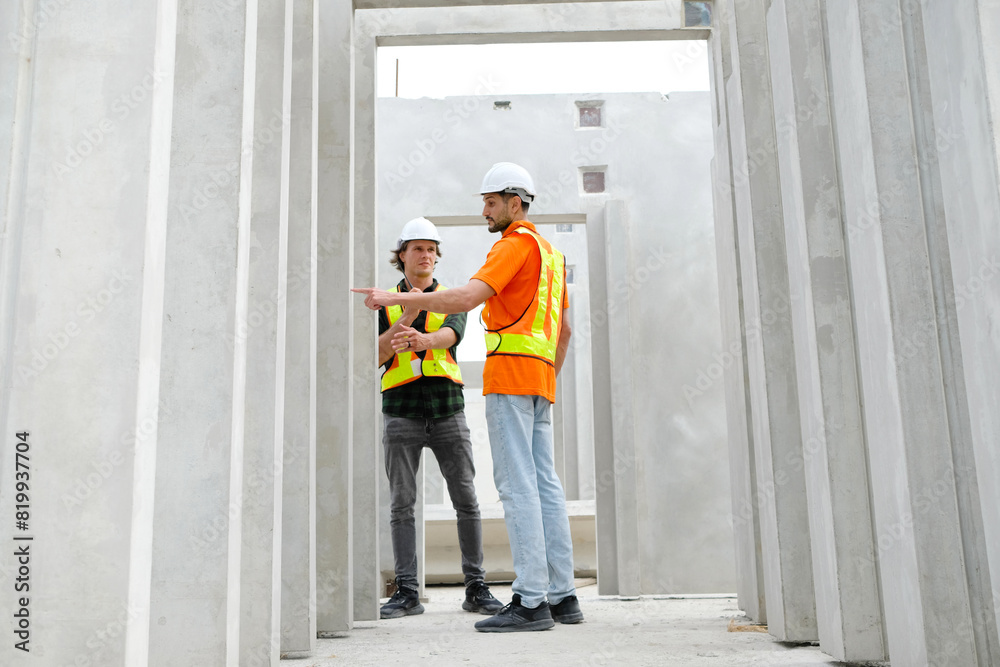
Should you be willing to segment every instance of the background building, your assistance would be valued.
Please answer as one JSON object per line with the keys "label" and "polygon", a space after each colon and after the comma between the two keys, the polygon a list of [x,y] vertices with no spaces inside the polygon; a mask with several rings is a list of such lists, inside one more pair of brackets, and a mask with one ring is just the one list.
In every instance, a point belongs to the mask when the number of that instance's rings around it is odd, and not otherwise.
{"label": "background building", "polygon": [[[577,570],[582,574],[597,571],[601,590],[615,594],[626,581],[633,594],[731,592],[735,589],[720,336],[710,173],[712,149],[709,93],[650,94],[478,96],[412,100],[380,97],[377,106],[378,248],[392,248],[404,221],[423,215],[435,220],[442,232],[444,255],[435,274],[444,284],[463,285],[481,265],[497,236],[489,234],[481,217],[480,176],[496,161],[517,161],[532,172],[538,193],[528,216],[565,255],[571,278],[572,352],[561,379],[557,407],[558,459],[574,518]],[[469,332],[458,353],[467,382],[468,417],[475,438],[478,489],[482,502],[496,501],[480,386],[481,362],[486,357],[476,313],[470,315]],[[498,507],[483,507],[499,530],[487,530],[487,541],[498,541],[485,565],[498,576],[508,575],[510,557]],[[427,508],[436,524],[453,515],[432,456],[427,458],[431,501],[445,506]],[[431,540],[426,543],[433,580],[441,580],[446,567],[460,580],[459,561]],[[605,245],[621,266],[592,272],[588,244]],[[607,560],[617,551],[615,526],[623,523],[617,540],[634,558],[615,580]],[[607,351],[593,345],[593,320],[612,326],[616,341]],[[394,286],[399,274],[385,261],[377,262],[380,286]],[[612,387],[609,368],[663,369],[653,373],[631,372]],[[383,540],[383,571],[392,578],[388,539]],[[449,537],[454,543],[451,527],[430,533]],[[596,530],[583,520],[598,515]],[[620,477],[614,477],[613,459],[618,459]],[[603,461],[595,476],[595,456]]]}

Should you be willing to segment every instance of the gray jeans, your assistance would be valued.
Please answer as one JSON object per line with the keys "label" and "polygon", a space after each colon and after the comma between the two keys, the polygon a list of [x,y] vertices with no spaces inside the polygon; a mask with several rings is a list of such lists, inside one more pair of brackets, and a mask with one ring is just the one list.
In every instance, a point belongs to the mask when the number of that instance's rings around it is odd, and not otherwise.
{"label": "gray jeans", "polygon": [[469,432],[463,411],[449,417],[435,420],[402,418],[385,415],[383,441],[386,470],[390,485],[391,532],[396,575],[401,584],[417,588],[416,537],[414,519],[414,508],[417,490],[416,478],[422,449],[427,446],[436,457],[457,516],[457,528],[465,585],[484,579],[481,521],[474,483],[475,471]]}

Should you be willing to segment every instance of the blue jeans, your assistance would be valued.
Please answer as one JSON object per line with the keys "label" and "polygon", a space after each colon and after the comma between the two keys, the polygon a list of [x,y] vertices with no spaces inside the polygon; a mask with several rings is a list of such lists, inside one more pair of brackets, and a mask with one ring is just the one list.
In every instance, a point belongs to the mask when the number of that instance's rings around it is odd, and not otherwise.
{"label": "blue jeans", "polygon": [[516,577],[511,591],[521,596],[522,605],[532,609],[548,598],[549,604],[557,604],[570,595],[575,595],[572,543],[563,488],[554,468],[551,405],[545,397],[499,394],[487,394],[484,399],[493,461],[494,479],[503,506]]}
{"label": "blue jeans", "polygon": [[475,473],[470,436],[463,411],[441,419],[412,419],[384,415],[383,445],[386,470],[390,485],[390,523],[396,575],[400,583],[411,588],[418,588],[414,511],[417,489],[416,475],[423,447],[430,448],[437,460],[457,516],[457,528],[465,585],[484,579],[481,522],[474,482]]}

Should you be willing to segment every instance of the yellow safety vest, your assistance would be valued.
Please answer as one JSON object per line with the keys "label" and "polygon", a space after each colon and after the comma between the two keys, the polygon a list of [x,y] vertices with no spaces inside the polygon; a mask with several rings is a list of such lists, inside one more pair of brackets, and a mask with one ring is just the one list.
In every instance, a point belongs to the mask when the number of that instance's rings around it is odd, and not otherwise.
{"label": "yellow safety vest", "polygon": [[[534,239],[538,246],[541,259],[537,293],[532,302],[515,322],[496,329],[487,329],[485,336],[488,357],[495,355],[508,355],[534,357],[554,365],[559,335],[565,282],[565,261],[563,255],[538,234],[524,227],[518,227],[514,232],[528,235]],[[489,316],[487,312],[483,321]]]}
{"label": "yellow safety vest", "polygon": [[[417,380],[423,377],[445,377],[458,384],[463,384],[459,366],[449,349],[432,349],[424,351],[424,359],[420,358],[416,352],[406,351],[397,352],[392,359],[389,368],[384,371],[381,380],[381,391],[385,391]],[[440,329],[447,316],[443,314],[426,312],[425,332],[432,333]],[[390,327],[402,317],[403,310],[401,306],[387,306],[386,310]],[[439,283],[434,291],[448,289]],[[397,292],[398,288],[394,287],[389,292]]]}

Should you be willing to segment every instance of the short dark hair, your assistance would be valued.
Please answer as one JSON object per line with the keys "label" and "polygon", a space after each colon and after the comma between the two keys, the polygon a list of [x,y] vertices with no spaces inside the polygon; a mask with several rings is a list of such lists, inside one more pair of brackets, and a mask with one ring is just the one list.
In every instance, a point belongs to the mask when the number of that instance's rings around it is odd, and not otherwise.
{"label": "short dark hair", "polygon": [[531,203],[526,201],[517,194],[515,193],[500,192],[499,193],[503,200],[506,205],[511,198],[516,196],[520,198],[522,211],[527,214]]}
{"label": "short dark hair", "polygon": [[[399,254],[406,249],[410,241],[404,241],[398,249],[390,251],[391,256],[389,263],[395,267],[398,270],[405,273],[404,263],[399,259]],[[431,241],[435,243],[436,254],[439,259],[442,255],[439,242]]]}

